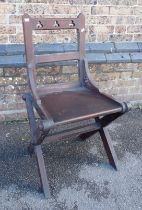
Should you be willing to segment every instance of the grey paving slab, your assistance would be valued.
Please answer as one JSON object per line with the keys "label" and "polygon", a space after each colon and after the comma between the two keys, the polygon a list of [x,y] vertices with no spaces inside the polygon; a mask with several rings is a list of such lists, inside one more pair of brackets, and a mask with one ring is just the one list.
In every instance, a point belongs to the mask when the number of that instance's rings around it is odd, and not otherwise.
{"label": "grey paving slab", "polygon": [[12,56],[6,55],[8,56],[0,56],[0,66],[1,68],[6,67],[22,67],[26,65],[25,61],[25,57],[22,55],[10,55]]}
{"label": "grey paving slab", "polygon": [[36,54],[51,53],[56,53],[59,52],[57,53],[64,52],[64,44],[62,43],[51,44],[43,43],[44,44],[39,44],[35,45],[35,52]]}
{"label": "grey paving slab", "polygon": [[[89,63],[117,63],[122,62],[120,63],[127,62],[141,62],[141,54],[137,53],[141,50],[142,52],[142,46],[140,42],[138,43],[113,43],[109,42],[111,43],[87,43],[86,46],[86,55],[88,59]],[[20,67],[25,66],[24,49],[24,45],[22,44],[15,44],[11,45],[0,45],[0,67]],[[43,43],[45,44],[37,44],[35,47],[35,54],[54,53],[60,53],[70,51],[76,51],[77,47],[76,43],[65,43],[53,44],[49,44]],[[56,65],[73,65],[76,63],[74,62],[70,61],[68,62],[52,63],[40,64],[40,66],[44,66],[47,65],[52,66],[53,64]],[[125,51],[129,51],[126,53],[121,53]],[[116,54],[116,48],[118,52]],[[131,53],[131,56],[128,55]]]}
{"label": "grey paving slab", "polygon": [[140,51],[142,51],[142,42],[139,42],[137,43]]}
{"label": "grey paving slab", "polygon": [[63,46],[65,52],[72,51],[77,51],[77,44],[75,43],[67,44],[69,43],[64,43]]}
{"label": "grey paving slab", "polygon": [[2,45],[1,43],[0,48],[0,57],[2,55],[6,55],[6,45],[4,44]]}
{"label": "grey paving slab", "polygon": [[94,64],[92,63],[97,63],[95,64],[100,63],[106,63],[107,61],[104,53],[89,53],[88,52],[87,57],[88,62]]}
{"label": "grey paving slab", "polygon": [[25,53],[25,48],[23,44],[13,44],[9,45],[10,44],[6,45],[6,55],[24,55]]}
{"label": "grey paving slab", "polygon": [[109,53],[115,52],[115,50],[114,43],[110,42],[106,43],[90,43],[90,51],[97,53],[108,53],[111,52]]}
{"label": "grey paving slab", "polygon": [[142,52],[140,53],[131,53],[130,56],[133,63],[141,63],[142,61]]}
{"label": "grey paving slab", "polygon": [[106,57],[107,63],[122,63],[129,62],[127,63],[131,62],[131,59],[129,53],[113,53],[109,54],[106,54]]}
{"label": "grey paving slab", "polygon": [[117,43],[117,41],[115,44],[116,52],[139,52],[140,50],[137,42],[121,42]]}
{"label": "grey paving slab", "polygon": [[[96,43],[92,42],[94,43],[86,43],[86,47],[85,47],[87,52],[90,51],[98,53],[119,52],[137,52],[142,51],[142,43],[140,42],[121,42],[117,43],[113,42],[101,43]],[[55,52],[72,51],[77,50],[77,44],[75,43],[56,43],[52,44],[46,43],[35,44],[35,50],[38,54],[41,53],[48,52],[49,50],[49,54],[51,52]],[[11,55],[24,54],[24,45],[22,44],[0,44],[0,55]]]}

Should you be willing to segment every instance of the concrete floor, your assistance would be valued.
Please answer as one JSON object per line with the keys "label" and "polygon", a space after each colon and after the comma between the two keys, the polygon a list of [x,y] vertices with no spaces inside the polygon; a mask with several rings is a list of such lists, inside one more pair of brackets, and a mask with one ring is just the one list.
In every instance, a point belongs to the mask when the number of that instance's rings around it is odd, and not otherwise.
{"label": "concrete floor", "polygon": [[45,158],[46,168],[48,172],[51,189],[53,194],[51,200],[45,200],[42,194],[38,192],[39,181],[35,159],[34,157],[30,158],[27,152],[27,147],[29,139],[29,127],[27,122],[0,123],[0,128],[1,132],[0,139],[0,210],[70,210],[132,210],[142,209],[142,110],[134,110],[124,115],[109,126],[109,130],[113,141],[113,144],[119,160],[119,170],[116,172],[108,163],[99,135],[96,134],[84,142],[79,141],[76,139],[66,141],[47,144],[43,146],[43,150]]}

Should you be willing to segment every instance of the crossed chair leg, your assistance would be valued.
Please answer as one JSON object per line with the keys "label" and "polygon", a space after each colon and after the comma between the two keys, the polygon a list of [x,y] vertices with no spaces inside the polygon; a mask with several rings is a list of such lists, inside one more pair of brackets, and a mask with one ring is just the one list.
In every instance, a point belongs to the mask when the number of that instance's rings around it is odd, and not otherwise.
{"label": "crossed chair leg", "polygon": [[36,156],[39,174],[40,178],[41,188],[44,193],[45,198],[49,198],[51,197],[50,192],[49,182],[48,182],[46,170],[43,156],[42,152],[41,145],[36,145],[38,146],[34,146],[34,151]]}
{"label": "crossed chair leg", "polygon": [[[37,162],[39,175],[40,179],[41,187],[42,191],[43,191],[46,198],[50,198],[50,190],[48,181],[47,176],[44,160],[42,152],[41,143],[43,140],[45,136],[39,135],[39,130],[38,132],[37,124],[35,118],[33,107],[34,107],[32,99],[32,97],[30,94],[26,94],[23,96],[23,100],[25,100],[26,104],[29,122],[31,130],[31,135],[32,139],[29,147],[29,151],[30,155],[35,154]],[[113,167],[113,168],[117,170],[118,169],[117,162],[117,157],[114,150],[112,143],[111,138],[107,129],[106,126],[107,125],[115,119],[122,115],[123,113],[127,111],[127,106],[125,106],[125,108],[122,113],[117,113],[106,116],[100,119],[99,118],[95,118],[95,119],[100,125],[100,129],[83,134],[80,135],[81,138],[84,139],[89,137],[93,135],[94,133],[99,132],[107,155],[110,163]],[[43,138],[42,140],[40,139]]]}
{"label": "crossed chair leg", "polygon": [[128,107],[128,106],[124,101],[122,104],[122,112],[118,113],[116,113],[110,114],[99,119],[98,117],[95,118],[96,122],[98,122],[100,125],[100,129],[83,134],[80,135],[80,137],[83,141],[84,140],[90,137],[96,133],[97,132],[99,132],[101,138],[103,143],[104,148],[106,152],[109,162],[115,170],[118,170],[118,161],[114,148],[112,144],[112,141],[110,135],[106,126],[129,110],[132,107]]}
{"label": "crossed chair leg", "polygon": [[41,189],[44,194],[45,198],[49,198],[51,197],[49,183],[47,177],[46,169],[45,166],[44,159],[41,146],[41,139],[39,138],[43,138],[42,140],[43,142],[44,136],[39,135],[39,131],[38,130],[36,121],[34,113],[33,106],[32,98],[30,94],[25,94],[23,97],[24,102],[25,100],[26,105],[29,122],[30,125],[31,135],[32,138],[29,146],[28,149],[30,155],[31,157],[34,153],[35,154],[37,162],[39,177],[40,177],[40,181]]}
{"label": "crossed chair leg", "polygon": [[118,170],[118,165],[117,161],[118,162],[116,154],[112,144],[111,138],[107,128],[101,128],[99,131],[104,147],[109,160],[109,162],[113,167],[115,170]]}

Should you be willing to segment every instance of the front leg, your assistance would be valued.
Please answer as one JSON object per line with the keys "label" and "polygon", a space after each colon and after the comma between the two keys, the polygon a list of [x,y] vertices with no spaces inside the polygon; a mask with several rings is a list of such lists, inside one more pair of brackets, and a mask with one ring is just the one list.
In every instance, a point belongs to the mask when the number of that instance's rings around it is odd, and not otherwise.
{"label": "front leg", "polygon": [[28,150],[31,156],[34,153],[36,156],[37,163],[40,180],[41,187],[43,191],[46,198],[48,197],[49,199],[50,195],[50,191],[47,177],[47,173],[46,172],[44,160],[41,147],[41,144],[45,137],[45,135],[43,135],[43,131],[42,133],[38,128],[36,121],[34,112],[33,108],[33,104],[32,97],[30,94],[25,94],[23,97],[26,103],[27,112],[30,126],[31,134],[31,142],[28,148]]}

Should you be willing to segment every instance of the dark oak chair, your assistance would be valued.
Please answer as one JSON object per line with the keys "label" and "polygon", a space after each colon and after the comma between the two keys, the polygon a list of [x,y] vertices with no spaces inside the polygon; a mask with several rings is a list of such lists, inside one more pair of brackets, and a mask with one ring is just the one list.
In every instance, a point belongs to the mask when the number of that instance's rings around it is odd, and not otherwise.
{"label": "dark oak chair", "polygon": [[[99,91],[91,77],[88,67],[88,63],[85,57],[85,18],[83,14],[79,14],[78,18],[33,18],[26,14],[23,17],[23,27],[26,56],[28,79],[30,89],[29,93],[24,94],[23,98],[26,103],[27,110],[31,131],[31,140],[29,148],[30,154],[35,153],[37,160],[42,190],[43,190],[45,197],[49,197],[50,193],[48,181],[43,157],[42,152],[41,145],[46,136],[49,140],[62,139],[74,135],[84,139],[92,135],[98,131],[102,139],[110,164],[117,170],[117,159],[112,145],[110,136],[107,130],[106,126],[121,115],[128,111],[128,107],[126,103],[119,103],[114,99]],[[77,29],[78,45],[78,50],[73,52],[36,55],[34,53],[34,46],[32,40],[32,30],[57,30],[60,29]],[[43,87],[39,87],[36,83],[36,76],[35,71],[37,64],[44,63],[62,61],[68,61],[70,60],[76,60],[78,63],[79,77],[79,81],[60,84],[47,85]],[[40,119],[36,121],[34,108],[39,115]]]}

